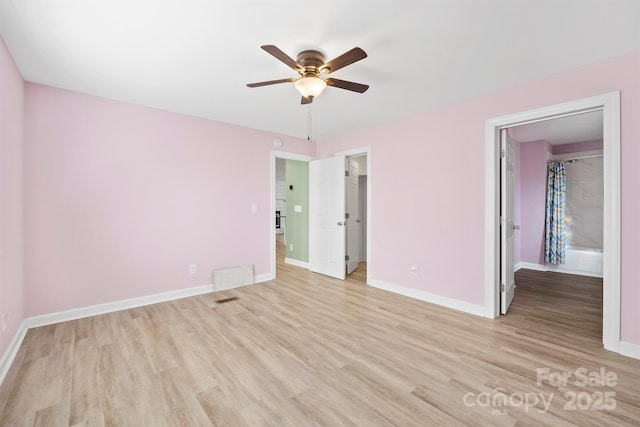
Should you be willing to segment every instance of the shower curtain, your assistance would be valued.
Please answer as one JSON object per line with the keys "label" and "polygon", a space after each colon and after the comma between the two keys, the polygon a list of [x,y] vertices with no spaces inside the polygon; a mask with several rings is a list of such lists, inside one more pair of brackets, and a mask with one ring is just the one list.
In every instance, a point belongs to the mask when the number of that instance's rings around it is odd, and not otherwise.
{"label": "shower curtain", "polygon": [[546,204],[545,237],[545,263],[556,264],[563,264],[565,261],[565,210],[566,188],[566,177],[565,166],[563,162],[549,162],[547,165],[547,187]]}

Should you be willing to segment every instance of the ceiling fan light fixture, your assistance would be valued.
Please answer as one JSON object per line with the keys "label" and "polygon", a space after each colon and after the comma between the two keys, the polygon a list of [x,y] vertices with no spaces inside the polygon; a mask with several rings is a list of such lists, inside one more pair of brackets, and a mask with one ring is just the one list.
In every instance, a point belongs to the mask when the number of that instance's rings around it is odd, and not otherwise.
{"label": "ceiling fan light fixture", "polygon": [[305,77],[302,77],[295,81],[295,87],[304,97],[309,98],[314,98],[321,94],[324,89],[326,88],[327,84],[325,80],[321,78],[313,76],[309,76]]}

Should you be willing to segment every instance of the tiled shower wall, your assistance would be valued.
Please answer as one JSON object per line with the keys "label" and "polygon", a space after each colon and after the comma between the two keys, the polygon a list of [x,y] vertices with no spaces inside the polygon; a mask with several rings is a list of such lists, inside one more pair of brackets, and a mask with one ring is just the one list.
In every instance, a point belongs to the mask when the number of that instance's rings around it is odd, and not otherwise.
{"label": "tiled shower wall", "polygon": [[567,193],[566,202],[565,220],[567,228],[567,245],[586,248],[603,249],[603,212],[604,190],[603,167],[603,156],[580,159],[572,163],[565,163],[566,171],[566,189]]}

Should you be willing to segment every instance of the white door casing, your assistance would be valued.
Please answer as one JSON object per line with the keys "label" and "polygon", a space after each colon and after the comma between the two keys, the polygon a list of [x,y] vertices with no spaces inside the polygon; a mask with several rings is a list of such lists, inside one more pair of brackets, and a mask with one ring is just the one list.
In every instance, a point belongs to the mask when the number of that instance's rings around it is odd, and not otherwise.
{"label": "white door casing", "polygon": [[345,156],[338,156],[330,158],[312,161],[309,166],[309,270],[343,280],[345,276],[345,183],[344,179],[345,163]]}
{"label": "white door casing", "polygon": [[346,263],[347,269],[346,273],[350,274],[358,268],[359,254],[359,239],[360,235],[359,208],[359,165],[354,159],[347,158],[348,174],[345,178],[346,190],[346,213],[345,217],[346,233],[346,249],[347,259]]}
{"label": "white door casing", "polygon": [[500,276],[501,290],[501,313],[505,315],[515,295],[514,253],[514,143],[506,129],[501,129],[501,212],[500,230],[501,240],[501,272]]}

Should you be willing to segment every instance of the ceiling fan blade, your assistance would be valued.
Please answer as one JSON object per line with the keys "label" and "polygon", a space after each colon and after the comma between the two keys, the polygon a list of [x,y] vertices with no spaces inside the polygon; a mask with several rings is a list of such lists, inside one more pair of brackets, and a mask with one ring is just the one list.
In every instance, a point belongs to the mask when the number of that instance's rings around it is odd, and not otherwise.
{"label": "ceiling fan blade", "polygon": [[296,80],[295,78],[288,78],[284,79],[280,79],[278,80],[266,81],[260,82],[247,84],[247,86],[252,88],[257,87],[275,84],[283,83],[292,82]]}
{"label": "ceiling fan blade", "polygon": [[327,62],[321,67],[321,71],[327,73],[331,73],[339,69],[349,65],[363,59],[367,57],[366,52],[359,47],[355,47],[349,51]]}
{"label": "ceiling fan blade", "polygon": [[302,96],[301,100],[301,104],[303,105],[310,104],[313,102],[313,97],[306,97]]}
{"label": "ceiling fan blade", "polygon": [[369,87],[368,85],[352,82],[333,78],[328,78],[324,81],[326,81],[327,85],[356,92],[360,93],[364,93]]}
{"label": "ceiling fan blade", "polygon": [[297,62],[277,47],[274,45],[262,45],[261,48],[285,64],[294,70],[299,72],[302,68]]}

